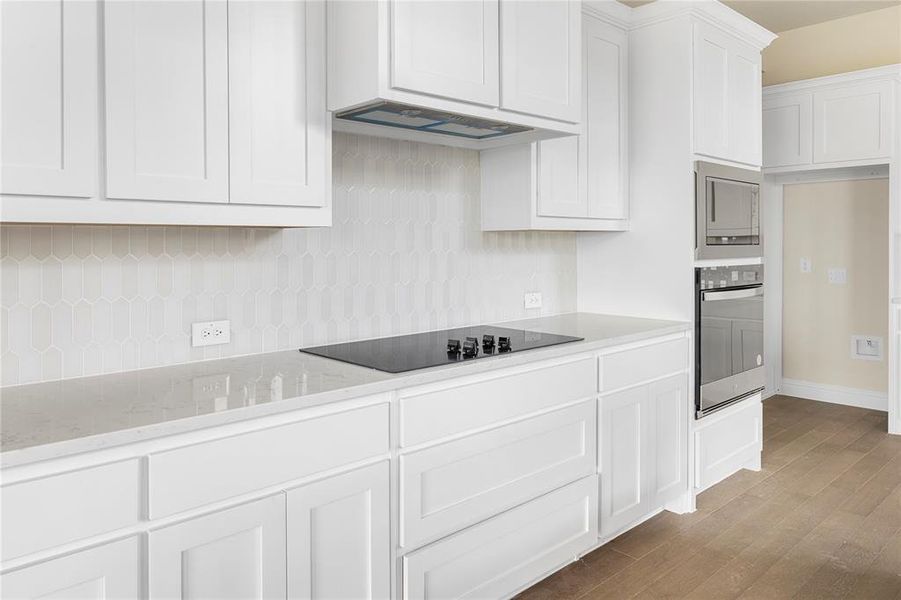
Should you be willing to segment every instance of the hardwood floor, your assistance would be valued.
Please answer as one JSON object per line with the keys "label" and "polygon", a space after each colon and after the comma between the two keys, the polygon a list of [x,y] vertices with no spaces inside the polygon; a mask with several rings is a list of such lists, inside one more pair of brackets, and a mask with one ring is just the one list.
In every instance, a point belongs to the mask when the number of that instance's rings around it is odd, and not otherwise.
{"label": "hardwood floor", "polygon": [[741,471],[698,496],[696,513],[681,515],[663,512],[522,593],[518,600],[658,598],[801,598],[901,599],[901,436],[888,436],[885,413],[776,395],[764,402],[764,447],[762,472]]}

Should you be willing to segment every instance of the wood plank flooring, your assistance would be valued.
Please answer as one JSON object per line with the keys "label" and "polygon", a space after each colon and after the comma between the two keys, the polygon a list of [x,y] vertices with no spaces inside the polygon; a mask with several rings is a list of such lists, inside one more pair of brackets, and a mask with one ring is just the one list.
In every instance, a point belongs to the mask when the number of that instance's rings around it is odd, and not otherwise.
{"label": "wood plank flooring", "polygon": [[518,595],[518,600],[660,598],[726,599],[831,598],[901,600],[901,436],[888,436],[885,413],[776,395],[764,402],[764,447],[762,472],[741,471],[698,496],[696,513],[681,515],[663,512]]}

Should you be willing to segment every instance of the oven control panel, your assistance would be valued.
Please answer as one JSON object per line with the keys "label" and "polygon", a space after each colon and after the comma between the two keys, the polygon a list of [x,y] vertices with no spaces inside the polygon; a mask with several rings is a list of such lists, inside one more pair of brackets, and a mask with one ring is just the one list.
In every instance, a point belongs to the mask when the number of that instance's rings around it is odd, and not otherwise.
{"label": "oven control panel", "polygon": [[696,269],[696,284],[699,290],[704,290],[748,286],[763,283],[763,265],[739,265],[737,266],[728,266],[706,267]]}

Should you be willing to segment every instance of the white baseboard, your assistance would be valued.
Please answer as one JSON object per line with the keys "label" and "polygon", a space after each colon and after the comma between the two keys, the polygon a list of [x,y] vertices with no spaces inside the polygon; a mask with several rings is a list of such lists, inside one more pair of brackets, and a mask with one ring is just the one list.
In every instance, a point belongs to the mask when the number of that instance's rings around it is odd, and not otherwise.
{"label": "white baseboard", "polygon": [[783,379],[780,394],[825,402],[853,406],[886,412],[888,408],[887,394],[873,391],[790,379]]}

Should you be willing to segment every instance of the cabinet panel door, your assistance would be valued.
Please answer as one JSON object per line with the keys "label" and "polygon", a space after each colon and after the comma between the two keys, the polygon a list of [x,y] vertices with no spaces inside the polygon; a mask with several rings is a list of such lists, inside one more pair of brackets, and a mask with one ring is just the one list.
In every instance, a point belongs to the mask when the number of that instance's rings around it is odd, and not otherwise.
{"label": "cabinet panel door", "polygon": [[285,495],[279,494],[267,498],[199,517],[154,531],[149,534],[149,591],[151,599],[240,599],[285,598],[286,592]]}
{"label": "cabinet panel door", "polygon": [[391,85],[396,88],[491,106],[498,106],[499,73],[498,24],[498,0],[452,0],[436,2],[424,2],[417,0],[391,0],[392,62]]}
{"label": "cabinet panel door", "polygon": [[813,159],[815,163],[822,163],[887,157],[890,153],[892,142],[891,138],[892,106],[892,82],[878,82],[868,84],[814,93],[813,105],[814,121],[814,144]]}
{"label": "cabinet panel door", "polygon": [[554,217],[585,217],[589,214],[585,196],[579,193],[579,173],[578,169],[580,150],[579,138],[575,136],[568,136],[538,142],[537,160],[538,164],[537,175],[537,211],[539,216]]}
{"label": "cabinet panel door", "polygon": [[757,166],[761,164],[762,131],[761,126],[762,94],[761,71],[761,53],[733,39],[728,58],[728,141],[727,154],[722,158]]}
{"label": "cabinet panel door", "polygon": [[401,456],[400,464],[402,547],[415,547],[442,535],[451,533],[577,479],[596,472],[596,400],[592,399],[577,405]]}
{"label": "cabinet panel door", "polygon": [[388,598],[390,594],[389,465],[386,461],[289,491],[287,495],[288,547],[288,594],[290,598],[317,600],[344,598],[365,599]]}
{"label": "cabinet panel door", "polygon": [[729,49],[732,38],[712,27],[699,22],[695,27],[694,72],[694,148],[696,153],[724,158],[728,155],[729,145],[729,128],[730,124],[729,111],[730,94],[729,87]]}
{"label": "cabinet panel door", "polygon": [[582,113],[583,133],[579,138],[580,192],[586,196],[588,217],[602,219],[624,219],[628,217],[628,159],[627,138],[628,38],[626,32],[585,14],[583,18],[583,98]]}
{"label": "cabinet panel door", "polygon": [[97,6],[95,2],[32,1],[23,0],[0,2],[0,44],[2,88],[2,173],[0,187],[1,193],[90,197],[96,194],[97,126]]}
{"label": "cabinet panel door", "polygon": [[812,163],[812,106],[813,96],[810,92],[795,95],[783,96],[767,99],[762,118],[763,144],[763,167],[773,167],[803,165]]}
{"label": "cabinet panel door", "polygon": [[141,564],[138,536],[91,548],[24,568],[6,573],[2,577],[3,597],[19,599],[67,600],[75,598],[89,600],[133,599],[141,597]]}
{"label": "cabinet panel door", "polygon": [[537,0],[525,2],[518,0],[501,0],[501,108],[571,122],[579,122],[581,115],[581,3],[568,0]]}
{"label": "cabinet panel door", "polygon": [[652,431],[648,438],[653,473],[649,478],[652,483],[652,506],[660,506],[676,498],[688,490],[687,444],[688,389],[687,376],[682,374],[655,382],[650,385],[649,397]]}
{"label": "cabinet panel door", "polygon": [[328,142],[329,115],[326,110],[325,49],[325,2],[319,1],[242,0],[228,3],[229,105],[229,196],[232,203],[321,206],[326,202],[330,188],[329,176],[331,157]]}
{"label": "cabinet panel door", "polygon": [[600,526],[602,534],[606,535],[618,531],[646,514],[649,508],[646,485],[647,471],[645,448],[647,399],[649,391],[647,386],[640,386],[600,398],[600,469],[601,473],[600,492]]}
{"label": "cabinet panel door", "polygon": [[105,3],[106,116],[107,196],[114,198],[200,202],[228,202],[228,96],[227,4],[217,0],[121,0]]}

